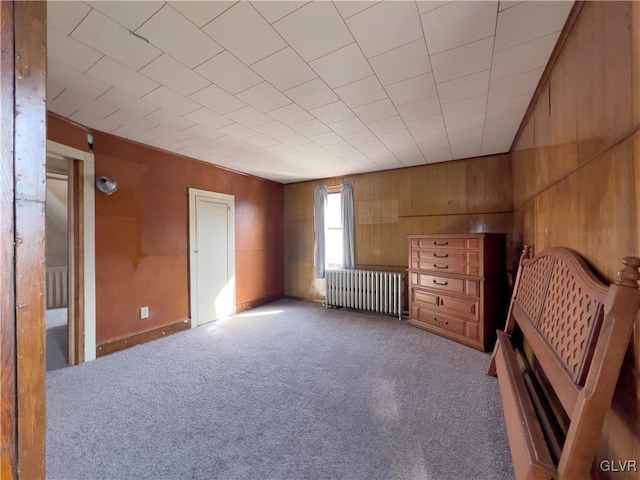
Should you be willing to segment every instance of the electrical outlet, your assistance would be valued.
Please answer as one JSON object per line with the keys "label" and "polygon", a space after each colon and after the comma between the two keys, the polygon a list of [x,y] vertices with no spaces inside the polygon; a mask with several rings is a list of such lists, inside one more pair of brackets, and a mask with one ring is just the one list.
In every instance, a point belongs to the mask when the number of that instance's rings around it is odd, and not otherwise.
{"label": "electrical outlet", "polygon": [[145,319],[149,317],[149,307],[144,306],[146,307],[140,307],[140,319]]}

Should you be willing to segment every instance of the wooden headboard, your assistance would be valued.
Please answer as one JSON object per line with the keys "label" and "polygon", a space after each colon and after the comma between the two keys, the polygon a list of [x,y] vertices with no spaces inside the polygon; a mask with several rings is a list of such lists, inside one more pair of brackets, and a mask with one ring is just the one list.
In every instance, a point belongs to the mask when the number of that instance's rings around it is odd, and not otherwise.
{"label": "wooden headboard", "polygon": [[608,286],[598,281],[581,257],[570,249],[558,247],[549,248],[530,260],[530,247],[525,246],[518,270],[504,333],[499,331],[488,374],[497,374],[516,479],[588,479],[605,416],[610,403],[631,334],[635,316],[640,304],[640,291],[638,287],[640,259],[626,256],[615,284]]}

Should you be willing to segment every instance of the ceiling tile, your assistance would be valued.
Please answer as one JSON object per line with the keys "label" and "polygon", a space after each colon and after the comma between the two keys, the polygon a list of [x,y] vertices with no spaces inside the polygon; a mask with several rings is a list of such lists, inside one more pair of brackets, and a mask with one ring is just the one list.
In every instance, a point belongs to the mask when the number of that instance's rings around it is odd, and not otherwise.
{"label": "ceiling tile", "polygon": [[481,96],[450,103],[442,105],[443,116],[445,120],[449,120],[480,113],[485,113],[487,100],[487,95]]}
{"label": "ceiling tile", "polygon": [[288,47],[252,65],[252,69],[277,88],[282,91],[286,90],[307,82],[317,77],[314,71],[289,47]]}
{"label": "ceiling tile", "polygon": [[197,91],[202,89],[210,84],[208,80],[189,69],[182,64],[166,54],[163,54],[140,70],[141,73],[155,80],[181,94],[187,96]]}
{"label": "ceiling tile", "polygon": [[73,110],[85,110],[92,113],[95,117],[103,118],[115,112],[117,108],[109,104],[78,93],[67,89],[55,98],[50,104],[52,106],[65,105],[69,107],[73,107]]}
{"label": "ceiling tile", "polygon": [[286,155],[294,154],[297,152],[293,149],[285,145],[279,144],[278,144],[268,147],[264,148],[269,152],[279,156]]}
{"label": "ceiling tile", "polygon": [[420,14],[428,12],[436,9],[448,4],[453,3],[450,1],[446,1],[424,0],[417,0],[417,4],[418,8]]}
{"label": "ceiling tile", "polygon": [[204,141],[210,141],[221,137],[223,135],[211,129],[205,127],[201,125],[195,125],[184,130],[183,131],[184,133]]}
{"label": "ceiling tile", "polygon": [[135,70],[140,69],[162,53],[159,49],[141,39],[134,36],[125,28],[93,9],[74,31],[72,37],[93,48],[109,56],[115,60]]}
{"label": "ceiling tile", "polygon": [[493,44],[493,36],[485,39],[440,53],[435,55],[431,54],[431,63],[436,82],[440,83],[460,77],[490,69],[492,66]]}
{"label": "ceiling tile", "polygon": [[399,116],[396,116],[381,120],[373,122],[367,123],[368,128],[375,134],[378,135],[396,132],[402,130],[406,128],[404,123]]}
{"label": "ceiling tile", "polygon": [[277,139],[282,143],[290,147],[295,148],[301,145],[310,143],[309,140],[298,133],[294,133]]}
{"label": "ceiling tile", "polygon": [[425,157],[428,163],[435,163],[439,162],[448,161],[452,159],[451,151],[448,140],[444,139],[424,145],[419,145],[419,146]]}
{"label": "ceiling tile", "polygon": [[179,116],[173,113],[163,109],[159,109],[144,117],[148,120],[156,122],[170,129],[177,130],[182,130],[187,128],[193,126],[195,121],[192,121],[184,117]]}
{"label": "ceiling tile", "polygon": [[283,48],[287,45],[277,33],[252,6],[249,2],[239,2],[205,26],[203,30],[247,65],[254,63]]}
{"label": "ceiling tile", "polygon": [[201,65],[195,68],[196,72],[213,82],[227,91],[234,94],[253,86],[264,80],[252,70],[228,52],[224,51]]}
{"label": "ceiling tile", "polygon": [[185,65],[190,68],[194,68],[222,51],[222,47],[169,5],[165,5],[161,10],[154,14],[152,18],[139,28],[135,33],[146,38],[153,44]]}
{"label": "ceiling tile", "polygon": [[441,113],[440,103],[437,95],[429,98],[419,100],[409,103],[397,106],[398,112],[405,122],[409,122],[415,120],[436,115]]}
{"label": "ceiling tile", "polygon": [[49,80],[47,80],[46,89],[46,99],[48,103],[51,100],[53,100],[64,91],[64,87],[61,86]]}
{"label": "ceiling tile", "polygon": [[326,133],[310,137],[312,141],[323,147],[339,144],[339,143],[343,142],[342,137],[333,132]]}
{"label": "ceiling tile", "polygon": [[227,114],[227,117],[244,126],[251,128],[266,124],[273,121],[272,118],[260,112],[252,107],[248,106]]}
{"label": "ceiling tile", "polygon": [[487,94],[489,87],[490,70],[485,71],[437,84],[439,97],[442,104],[448,103]]}
{"label": "ceiling tile", "polygon": [[47,25],[50,26],[67,35],[71,33],[79,24],[86,15],[90,12],[91,8],[83,2],[59,1],[48,1],[46,5],[47,9]]}
{"label": "ceiling tile", "polygon": [[267,112],[284,106],[292,102],[291,101],[266,81],[261,83],[238,94],[237,96],[252,106],[263,112]]}
{"label": "ceiling tile", "polygon": [[484,126],[485,118],[485,114],[483,111],[482,113],[450,119],[445,121],[447,131],[450,135],[455,132],[463,130],[467,130],[481,128]]}
{"label": "ceiling tile", "polygon": [[332,2],[325,1],[321,2],[312,2],[297,10],[272,25],[304,60],[308,62],[347,45],[353,42],[353,38]]}
{"label": "ceiling tile", "polygon": [[371,64],[382,84],[387,85],[395,83],[427,73],[431,71],[428,53],[423,39],[421,39],[370,59]]}
{"label": "ceiling tile", "polygon": [[334,2],[334,3],[340,14],[344,19],[348,18],[374,5],[379,2],[375,1],[353,0],[340,0]]}
{"label": "ceiling tile", "polygon": [[74,39],[48,26],[47,31],[47,58],[55,60],[63,64],[80,71],[85,72],[104,55]]}
{"label": "ceiling tile", "polygon": [[[463,130],[452,132],[447,131],[447,133],[454,157],[456,156],[454,145],[456,144],[458,145],[473,144],[477,143],[477,150],[479,151],[483,132],[483,128],[479,126],[479,128]],[[474,156],[478,154],[476,153],[468,156]]]}
{"label": "ceiling tile", "polygon": [[268,115],[284,124],[288,126],[313,119],[313,117],[299,106],[296,104],[291,104],[284,107],[268,112]]}
{"label": "ceiling tile", "polygon": [[358,144],[356,148],[370,158],[375,160],[376,159],[392,156],[391,152],[388,149],[382,142],[376,140],[376,141],[369,143],[359,145]]}
{"label": "ceiling tile", "polygon": [[487,105],[486,118],[488,122],[494,118],[508,114],[518,114],[523,116],[531,100],[531,93],[526,94],[492,102],[490,101]]}
{"label": "ceiling tile", "polygon": [[96,9],[116,22],[133,31],[135,30],[157,12],[165,3],[161,1],[132,1],[128,0],[127,2],[109,1],[90,1],[89,4]]}
{"label": "ceiling tile", "polygon": [[[211,144],[217,147],[221,147],[226,148],[232,150],[246,145],[245,142],[235,137],[225,136],[225,137],[214,140]],[[250,135],[255,135],[255,132],[250,132]],[[232,124],[230,127],[234,127]]]}
{"label": "ceiling tile", "polygon": [[286,91],[285,94],[292,100],[297,103],[302,107],[307,110],[319,107],[339,100],[335,93],[319,78],[316,79],[294,88]]}
{"label": "ceiling tile", "polygon": [[391,85],[387,86],[386,90],[393,103],[397,106],[404,104],[431,97],[437,95],[436,85],[432,74],[428,73],[420,76]]}
{"label": "ceiling tile", "polygon": [[354,117],[354,114],[343,102],[339,101],[308,111],[325,124],[336,122]]}
{"label": "ceiling tile", "polygon": [[218,113],[225,114],[237,110],[246,106],[246,104],[234,96],[228,93],[216,85],[209,85],[209,86],[191,95],[190,98]]}
{"label": "ceiling tile", "polygon": [[282,18],[306,4],[308,1],[298,1],[294,0],[280,1],[275,1],[271,0],[269,1],[259,0],[257,1],[252,1],[253,6],[256,8],[269,23],[273,23]]}
{"label": "ceiling tile", "polygon": [[502,11],[515,6],[519,4],[523,3],[523,1],[503,0],[499,0],[499,11]]}
{"label": "ceiling tile", "polygon": [[237,139],[244,140],[257,134],[258,133],[251,129],[238,124],[232,124],[218,130],[219,132]]}
{"label": "ceiling tile", "polygon": [[174,92],[166,87],[162,86],[157,89],[144,96],[143,99],[176,114],[181,116],[194,111],[202,107],[202,105]]}
{"label": "ceiling tile", "polygon": [[353,108],[379,100],[387,98],[387,94],[381,85],[376,76],[372,76],[335,89],[335,93],[350,107]]}
{"label": "ceiling tile", "polygon": [[117,88],[113,87],[99,97],[99,100],[114,106],[119,109],[125,110],[141,117],[149,114],[158,109],[158,106],[141,99],[131,94]]}
{"label": "ceiling tile", "polygon": [[394,116],[398,114],[397,110],[391,101],[387,98],[354,108],[353,110],[360,119],[365,122],[371,122]]}
{"label": "ceiling tile", "polygon": [[342,136],[346,136],[363,132],[368,132],[368,129],[360,119],[356,118],[352,118],[328,124],[326,125],[329,127],[338,134]]}
{"label": "ceiling tile", "polygon": [[122,126],[122,121],[118,118],[108,118],[110,117],[102,118],[95,116],[92,111],[79,110],[67,118],[69,118],[75,122],[87,127],[104,132],[110,132]]}
{"label": "ceiling tile", "polygon": [[202,109],[195,111],[184,116],[184,117],[210,129],[217,130],[225,126],[232,124],[232,121],[225,117],[207,108],[202,107]]}
{"label": "ceiling tile", "polygon": [[558,34],[555,33],[550,35],[507,49],[501,51],[494,54],[491,76],[492,81],[539,68],[543,68],[546,64],[558,38]]}
{"label": "ceiling tile", "polygon": [[277,145],[278,143],[277,141],[271,138],[261,134],[254,136],[245,139],[246,142],[254,146],[261,147],[267,147]]}
{"label": "ceiling tile", "polygon": [[120,127],[113,131],[111,133],[117,136],[141,143],[144,143],[157,137],[154,132],[150,134],[148,131],[139,131],[123,125],[124,126]]}
{"label": "ceiling tile", "polygon": [[124,126],[130,129],[141,132],[146,131],[158,125],[158,123],[150,119],[140,117],[123,110],[119,110],[109,116],[109,119],[115,122],[120,123]]}
{"label": "ceiling tile", "polygon": [[331,145],[326,145],[325,148],[329,151],[334,154],[337,154],[352,151],[356,151],[354,147],[350,144],[343,140],[339,142]]}
{"label": "ceiling tile", "polygon": [[266,124],[255,127],[255,130],[263,134],[276,139],[292,134],[294,131],[288,127],[277,121],[272,121]]}
{"label": "ceiling tile", "polygon": [[495,35],[498,1],[464,1],[462,2],[454,2],[442,7],[420,15],[428,48],[431,55],[468,44]]}
{"label": "ceiling tile", "polygon": [[360,132],[350,134],[346,134],[341,137],[352,145],[363,145],[367,143],[375,142],[377,139],[375,135],[369,131],[369,129],[365,127],[367,129]]}
{"label": "ceiling tile", "polygon": [[314,119],[299,124],[293,125],[290,127],[300,134],[307,137],[324,133],[329,133],[331,130],[322,123],[316,119]]}
{"label": "ceiling tile", "polygon": [[394,144],[398,144],[411,141],[413,143],[413,139],[411,135],[407,129],[400,130],[389,133],[377,134],[378,138],[388,147],[393,150],[390,145]]}
{"label": "ceiling tile", "polygon": [[91,76],[104,81],[129,93],[135,96],[140,97],[157,88],[159,84],[145,76],[111,59],[110,57],[104,56],[91,68],[86,72]]}
{"label": "ceiling tile", "polygon": [[448,144],[448,136],[445,128],[441,128],[443,129],[431,130],[414,134],[412,135],[420,148],[424,151],[424,147],[429,146],[427,145],[446,141]]}
{"label": "ceiling tile", "polygon": [[518,96],[527,93],[532,93],[536,88],[544,69],[540,68],[523,73],[499,79],[490,83],[489,90],[489,102],[492,102]]}
{"label": "ceiling tile", "polygon": [[198,0],[194,1],[184,0],[175,1],[169,2],[173,7],[198,27],[201,28],[212,20],[220,15],[236,3],[236,1],[224,1],[220,0],[212,1],[204,1]]}
{"label": "ceiling tile", "polygon": [[567,1],[545,2],[533,2],[529,1],[499,13],[494,50],[495,52],[554,33],[561,31],[570,11],[573,6],[573,2]]}
{"label": "ceiling tile", "polygon": [[438,114],[427,117],[421,118],[406,122],[407,127],[412,134],[416,134],[445,128],[445,125],[443,117],[441,114]]}
{"label": "ceiling tile", "polygon": [[372,57],[419,39],[423,36],[420,20],[416,6],[414,2],[382,2],[347,19],[346,23],[367,57]]}
{"label": "ceiling tile", "polygon": [[351,44],[317,59],[310,63],[311,66],[322,79],[332,88],[336,88],[363,78],[370,76],[374,73],[366,59],[358,46],[355,42]]}

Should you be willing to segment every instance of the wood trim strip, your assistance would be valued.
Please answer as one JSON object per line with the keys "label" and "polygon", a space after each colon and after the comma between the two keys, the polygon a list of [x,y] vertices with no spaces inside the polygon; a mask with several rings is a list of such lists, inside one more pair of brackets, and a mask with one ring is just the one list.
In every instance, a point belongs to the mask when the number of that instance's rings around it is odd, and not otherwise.
{"label": "wood trim strip", "polygon": [[506,214],[514,213],[510,210],[503,210],[501,211],[475,212],[450,213],[434,214],[412,215],[398,215],[398,218],[413,218],[436,217],[462,216],[481,215]]}
{"label": "wood trim strip", "polygon": [[13,2],[0,0],[0,107],[2,122],[0,130],[0,366],[1,370],[0,387],[0,478],[12,479],[16,477],[16,451],[17,443],[16,420],[16,358],[15,343],[16,327],[15,323],[14,216],[14,164],[13,153],[14,131],[14,95],[13,91],[14,61]]}
{"label": "wood trim strip", "polygon": [[46,190],[45,184],[46,136],[46,2],[14,2],[14,32],[15,50],[14,81],[15,109],[14,113],[15,209],[15,300],[17,388],[17,474],[20,479],[45,479],[45,340],[45,295],[44,272],[45,256],[44,246],[45,228],[44,213]]}
{"label": "wood trim strip", "polygon": [[271,303],[284,298],[284,294],[276,294],[272,295],[258,299],[236,305],[236,313],[240,313],[257,307]]}
{"label": "wood trim strip", "polygon": [[320,304],[323,304],[324,302],[323,300],[308,298],[296,296],[288,295],[284,295],[284,298],[293,300],[309,302]]}
{"label": "wood trim strip", "polygon": [[154,340],[159,338],[177,333],[191,328],[190,318],[171,324],[122,338],[98,344],[96,350],[96,356],[99,357],[113,353],[127,348]]}
{"label": "wood trim strip", "polygon": [[565,44],[573,29],[585,3],[585,0],[576,0],[571,10],[543,72],[526,111],[510,147],[509,152],[512,152],[514,148],[517,144],[523,131],[533,114],[536,105],[543,89],[550,77],[553,69],[563,49]]}
{"label": "wood trim strip", "polygon": [[84,287],[85,281],[84,274],[85,270],[84,265],[84,165],[82,161],[78,160],[72,160],[73,176],[73,236],[74,242],[73,253],[74,257],[73,261],[74,275],[73,293],[74,313],[74,336],[75,364],[82,364],[85,360],[85,315],[85,291]]}

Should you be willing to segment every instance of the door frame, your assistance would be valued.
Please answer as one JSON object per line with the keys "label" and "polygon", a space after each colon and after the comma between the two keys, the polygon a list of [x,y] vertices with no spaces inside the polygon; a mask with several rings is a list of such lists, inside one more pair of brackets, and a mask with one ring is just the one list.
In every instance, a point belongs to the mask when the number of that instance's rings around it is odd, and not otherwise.
{"label": "door frame", "polygon": [[69,315],[68,332],[70,341],[69,360],[70,366],[96,359],[96,309],[95,286],[95,161],[94,154],[52,141],[47,139],[47,156],[67,162],[69,181],[69,232],[70,236],[69,267],[69,299],[68,306]]}
{"label": "door frame", "polygon": [[230,273],[232,285],[232,316],[236,313],[235,263],[235,197],[231,195],[192,188],[188,188],[189,204],[189,288],[191,323],[191,328],[198,327],[198,308],[197,291],[196,258],[196,205],[197,197],[204,197],[217,200],[222,203],[226,203],[229,209],[228,223],[227,227],[228,237],[228,249],[227,254],[228,270]]}

